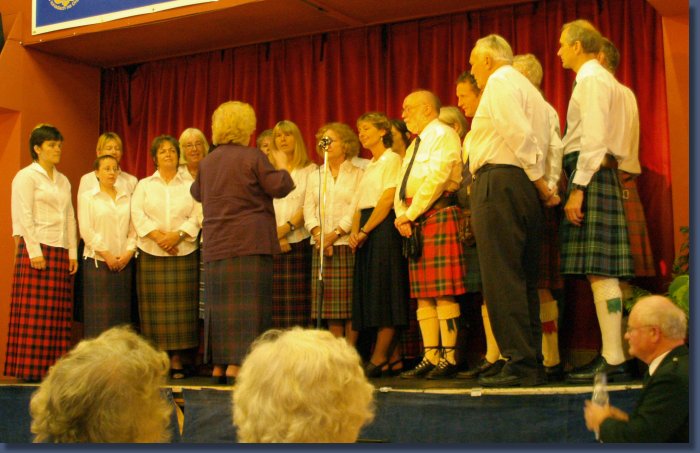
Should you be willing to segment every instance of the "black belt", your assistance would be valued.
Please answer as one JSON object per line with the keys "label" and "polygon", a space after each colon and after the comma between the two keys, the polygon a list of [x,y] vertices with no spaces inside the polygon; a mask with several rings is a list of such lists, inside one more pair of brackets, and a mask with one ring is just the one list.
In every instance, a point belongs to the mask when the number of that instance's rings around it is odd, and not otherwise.
{"label": "black belt", "polygon": [[475,181],[479,175],[483,173],[494,169],[503,168],[508,168],[521,169],[518,166],[509,164],[485,164],[478,169],[472,177],[473,181]]}

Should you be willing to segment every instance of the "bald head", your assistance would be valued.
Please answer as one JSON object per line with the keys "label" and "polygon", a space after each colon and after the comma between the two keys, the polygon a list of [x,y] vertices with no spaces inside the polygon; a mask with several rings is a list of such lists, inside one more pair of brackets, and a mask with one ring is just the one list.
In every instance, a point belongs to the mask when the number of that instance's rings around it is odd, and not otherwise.
{"label": "bald head", "polygon": [[649,325],[658,326],[663,336],[670,340],[684,341],[687,333],[687,319],[685,313],[668,298],[664,296],[656,295],[640,298],[635,304],[631,313],[631,317],[634,313],[636,320],[645,325]]}
{"label": "bald head", "polygon": [[410,131],[415,134],[419,134],[425,127],[429,123],[438,117],[441,105],[440,99],[433,93],[427,90],[415,90],[404,99],[402,117]]}

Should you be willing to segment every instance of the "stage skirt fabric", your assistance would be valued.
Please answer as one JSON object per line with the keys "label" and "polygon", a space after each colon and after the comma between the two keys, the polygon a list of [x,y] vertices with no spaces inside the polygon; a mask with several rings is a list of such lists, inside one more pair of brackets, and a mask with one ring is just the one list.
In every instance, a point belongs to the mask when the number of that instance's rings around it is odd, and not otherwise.
{"label": "stage skirt fabric", "polygon": [[4,375],[35,381],[42,379],[49,369],[71,346],[71,330],[73,309],[72,296],[72,277],[69,273],[69,258],[67,249],[48,246],[41,244],[41,248],[47,267],[43,270],[32,270],[24,239],[20,240],[15,260],[10,303],[10,311],[6,357]]}
{"label": "stage skirt fabric", "polygon": [[538,287],[540,289],[558,290],[563,288],[564,282],[560,272],[559,234],[558,230],[563,214],[561,205],[549,208],[543,208],[544,226],[544,232],[541,244]]}
{"label": "stage skirt fabric", "polygon": [[[345,245],[333,246],[333,256],[324,256],[323,281],[323,290],[322,319],[342,320],[351,319],[353,275],[355,257],[349,246]],[[318,276],[320,260],[318,250],[312,248],[312,271],[311,275],[312,301],[311,319],[317,319],[319,284]]]}
{"label": "stage skirt fabric", "polygon": [[204,264],[205,268],[204,280],[207,299],[205,306],[204,334],[205,342],[205,362],[211,361],[217,365],[232,364],[240,365],[254,339],[271,326],[272,306],[271,308],[273,258],[269,255],[252,255],[213,261]]}
{"label": "stage skirt fabric", "polygon": [[[587,187],[583,203],[584,220],[581,227],[573,225],[564,217],[560,227],[561,249],[561,273],[565,275],[595,275],[626,279],[634,277],[634,266],[631,254],[619,183],[616,170],[601,167],[593,176]],[[564,166],[570,182],[573,181],[578,152],[565,155]],[[566,200],[572,189],[571,182],[567,191]]]}
{"label": "stage skirt fabric", "polygon": [[311,275],[312,247],[307,239],[296,243],[291,243],[291,252],[273,255],[272,328],[287,328],[295,326],[308,327],[311,323],[310,315],[311,311]]}
{"label": "stage skirt fabric", "polygon": [[163,350],[179,350],[198,346],[198,334],[199,256],[198,251],[182,256],[159,257],[140,251],[137,261],[137,289],[142,335],[152,341],[154,345]]}
{"label": "stage skirt fabric", "polygon": [[[352,321],[354,331],[368,328],[406,326],[408,321],[408,286],[406,262],[401,253],[402,247],[402,240],[394,225],[395,215],[392,209],[385,219],[370,232],[366,241],[356,252],[353,286]],[[362,209],[361,214],[361,225],[365,225],[373,209]]]}
{"label": "stage skirt fabric", "polygon": [[104,261],[97,261],[92,258],[81,261],[81,269],[83,282],[84,337],[95,337],[112,326],[131,324],[131,310],[132,288],[134,260],[132,259],[126,267],[120,272],[112,272]]}
{"label": "stage skirt fabric", "polygon": [[650,244],[644,210],[638,193],[635,175],[622,171],[618,170],[618,175],[622,189],[622,201],[626,219],[631,251],[634,263],[634,273],[636,277],[652,277],[656,275],[652,249]]}
{"label": "stage skirt fabric", "polygon": [[467,271],[466,260],[462,244],[458,238],[458,231],[460,210],[455,205],[438,210],[435,214],[429,214],[422,224],[423,245],[422,254],[417,260],[409,259],[410,296],[417,299],[459,295],[469,291],[465,284],[465,276]]}

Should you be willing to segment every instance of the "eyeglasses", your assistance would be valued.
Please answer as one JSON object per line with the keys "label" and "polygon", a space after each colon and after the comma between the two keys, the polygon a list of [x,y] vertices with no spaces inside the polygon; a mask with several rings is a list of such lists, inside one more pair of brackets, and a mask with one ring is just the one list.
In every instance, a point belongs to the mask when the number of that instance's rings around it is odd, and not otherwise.
{"label": "eyeglasses", "polygon": [[628,325],[625,332],[630,333],[636,330],[638,330],[644,328],[653,328],[657,326],[651,325],[645,325],[634,327]]}
{"label": "eyeglasses", "polygon": [[197,147],[199,148],[203,147],[203,143],[201,142],[196,142],[194,143],[188,143],[183,146],[183,148],[187,149],[191,149]]}

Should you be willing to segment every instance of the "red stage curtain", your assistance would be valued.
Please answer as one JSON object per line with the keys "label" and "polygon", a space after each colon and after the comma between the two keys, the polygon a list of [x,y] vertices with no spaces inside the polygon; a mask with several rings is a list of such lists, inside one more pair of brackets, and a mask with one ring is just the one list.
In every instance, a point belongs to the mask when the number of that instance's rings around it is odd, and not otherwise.
{"label": "red stage curtain", "polygon": [[561,25],[577,18],[588,18],[619,47],[622,59],[617,77],[637,94],[641,119],[641,141],[640,158],[644,173],[639,179],[640,194],[645,207],[658,270],[662,278],[644,283],[656,291],[662,291],[674,257],[668,125],[661,18],[645,0],[544,0],[530,3],[278,41],[105,70],[103,76],[102,129],[118,132],[126,142],[122,168],[140,177],[151,174],[154,168],[148,149],[154,136],[166,133],[176,136],[187,127],[200,127],[209,137],[211,112],[222,102],[233,99],[249,102],[257,113],[259,132],[282,119],[290,119],[299,125],[309,148],[313,150],[315,130],[328,121],[342,121],[354,126],[358,115],[373,110],[386,112],[393,117],[399,117],[403,98],[416,87],[433,90],[445,104],[455,104],[454,79],[468,67],[469,52],[477,39],[490,33],[499,33],[510,42],[515,53],[534,53],[544,66],[543,89],[546,97],[558,111],[563,124],[574,77],[574,72],[562,68],[557,54]]}

